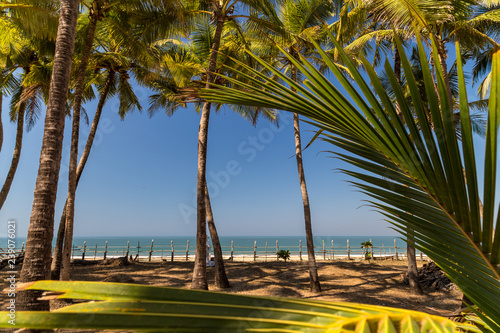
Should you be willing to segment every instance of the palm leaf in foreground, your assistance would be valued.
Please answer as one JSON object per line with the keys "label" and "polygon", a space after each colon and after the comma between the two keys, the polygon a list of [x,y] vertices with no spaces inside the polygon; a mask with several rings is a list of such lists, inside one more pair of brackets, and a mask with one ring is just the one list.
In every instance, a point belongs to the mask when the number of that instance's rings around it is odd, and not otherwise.
{"label": "palm leaf in foreground", "polygon": [[[91,329],[121,329],[146,331],[233,332],[332,332],[339,331],[370,332],[408,332],[415,331],[452,332],[456,330],[456,324],[444,318],[412,311],[368,305],[314,301],[310,300],[248,296],[193,290],[111,283],[40,281],[30,285],[29,289],[46,290],[59,295],[58,299],[69,299],[92,300],[97,302],[79,303],[50,312],[16,312],[16,327],[26,327],[38,329],[66,328]],[[10,327],[8,313],[0,313],[0,328]]]}
{"label": "palm leaf in foreground", "polygon": [[[282,80],[284,84],[271,80],[255,71],[247,80],[253,80],[254,86],[239,83],[239,90],[222,87],[217,91],[202,91],[200,96],[214,102],[253,105],[290,111],[308,117],[312,123],[323,130],[323,139],[345,150],[348,154],[338,154],[341,159],[361,169],[361,171],[344,171],[356,179],[353,184],[373,199],[370,203],[380,211],[398,231],[416,243],[415,247],[424,252],[437,263],[485,315],[478,313],[491,330],[500,331],[500,224],[495,219],[495,183],[500,105],[496,102],[500,96],[500,50],[493,55],[492,90],[490,97],[484,177],[484,218],[480,216],[479,201],[480,195],[471,124],[459,47],[457,46],[460,97],[461,133],[462,142],[458,140],[454,126],[452,108],[449,104],[442,71],[437,60],[437,50],[434,44],[432,50],[437,72],[437,93],[429,64],[423,60],[421,64],[429,107],[423,107],[417,84],[401,43],[396,41],[411,96],[410,102],[405,98],[390,64],[386,60],[385,69],[403,118],[396,113],[396,107],[387,94],[373,68],[365,59],[361,59],[371,80],[371,86],[363,78],[341,48],[336,45],[356,84],[352,84],[316,43],[316,47],[333,74],[354,103],[350,102],[339,89],[303,58],[298,61],[289,56],[305,77],[303,84],[294,83],[284,75],[256,57],[259,62]],[[427,59],[424,48],[419,39],[418,44],[420,59]]]}

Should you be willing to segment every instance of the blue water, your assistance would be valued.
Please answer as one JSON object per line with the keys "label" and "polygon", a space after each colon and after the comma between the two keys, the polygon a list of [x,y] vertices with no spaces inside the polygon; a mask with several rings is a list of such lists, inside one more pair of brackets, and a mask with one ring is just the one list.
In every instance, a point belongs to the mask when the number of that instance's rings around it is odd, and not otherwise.
{"label": "blue water", "polygon": [[[74,247],[74,257],[82,256],[84,244],[87,257],[102,257],[107,240],[107,256],[120,256],[125,254],[127,250],[127,242],[129,247],[129,254],[136,256],[138,252],[140,257],[148,256],[153,242],[153,256],[169,258],[174,247],[174,257],[185,257],[187,249],[190,257],[194,256],[195,244],[195,237],[180,236],[172,237],[80,237],[74,237],[73,243]],[[277,244],[279,249],[290,250],[292,255],[299,255],[301,249],[303,256],[307,256],[305,236],[226,236],[220,238],[222,248],[224,256],[228,257],[231,252],[231,243],[234,256],[252,257],[256,246],[255,252],[260,257],[266,254],[270,257],[275,256]],[[394,240],[400,254],[406,251],[406,242],[394,236],[314,236],[314,242],[317,255],[331,258],[332,253],[341,256],[347,254],[347,243],[349,239],[349,250],[352,255],[361,255],[362,251],[361,243],[371,240],[374,247],[375,254],[394,254]],[[26,238],[16,238],[17,247],[21,247]],[[6,247],[6,239],[0,239],[0,248]],[[52,244],[55,245],[55,238]],[[302,242],[302,248],[299,247]]]}

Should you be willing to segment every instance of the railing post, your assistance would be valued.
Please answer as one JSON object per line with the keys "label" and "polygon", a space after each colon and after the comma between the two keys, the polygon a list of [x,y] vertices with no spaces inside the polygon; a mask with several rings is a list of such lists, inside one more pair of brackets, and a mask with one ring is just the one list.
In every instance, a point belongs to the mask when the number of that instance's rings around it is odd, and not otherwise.
{"label": "railing post", "polygon": [[323,239],[323,260],[326,260],[326,255],[325,246],[325,242]]}
{"label": "railing post", "polygon": [[127,243],[127,248],[125,257],[127,258],[128,261],[129,254],[130,244],[128,240]]}
{"label": "railing post", "polygon": [[75,245],[73,245],[72,254],[71,260],[72,259],[74,259],[75,249]]}
{"label": "railing post", "polygon": [[154,238],[151,243],[150,252],[149,251],[148,261],[151,262],[153,250]]}
{"label": "railing post", "polygon": [[230,260],[233,261],[234,259],[234,249],[233,240],[231,240],[231,247]]}
{"label": "railing post", "polygon": [[395,259],[398,260],[398,255],[397,248],[396,239],[394,239],[394,243],[395,255]]}
{"label": "railing post", "polygon": [[302,260],[302,240],[299,240],[299,258],[301,262]]}
{"label": "railing post", "polygon": [[95,246],[94,257],[94,261],[96,259],[97,249],[97,243]]}
{"label": "railing post", "polygon": [[332,260],[334,260],[334,243],[332,239],[331,243],[332,245]]}
{"label": "railing post", "polygon": [[279,258],[277,254],[279,250],[278,241],[277,239],[276,242],[276,259],[278,262]]}
{"label": "railing post", "polygon": [[175,261],[174,260],[174,247],[173,240],[171,240],[171,262]]}
{"label": "railing post", "polygon": [[105,244],[105,248],[103,256],[103,259],[106,260],[107,254],[108,241],[106,241]]}
{"label": "railing post", "polygon": [[418,251],[420,252],[420,258],[422,262],[423,260],[423,252],[422,251]]}
{"label": "railing post", "polygon": [[84,244],[82,256],[82,260],[85,260],[86,246],[86,241],[84,241]]}
{"label": "railing post", "polygon": [[349,239],[347,239],[347,252],[348,260],[352,259],[350,257],[350,248]]}
{"label": "railing post", "polygon": [[257,241],[254,241],[254,247],[253,258],[255,262],[256,260],[256,255],[257,245]]}
{"label": "railing post", "polygon": [[137,254],[136,258],[139,263],[140,257],[140,247],[141,249],[140,245],[140,241],[138,241],[137,252]]}
{"label": "railing post", "polygon": [[189,259],[189,240],[187,240],[186,255],[186,261],[190,260]]}
{"label": "railing post", "polygon": [[268,243],[266,240],[265,247],[265,260],[267,263],[268,249]]}

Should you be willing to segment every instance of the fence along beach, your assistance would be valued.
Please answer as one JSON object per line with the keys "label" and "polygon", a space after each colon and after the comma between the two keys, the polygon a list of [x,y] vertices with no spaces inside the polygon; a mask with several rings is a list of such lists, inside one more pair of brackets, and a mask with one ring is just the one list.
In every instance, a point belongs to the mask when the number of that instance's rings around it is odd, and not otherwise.
{"label": "fence along beach", "polygon": [[[104,238],[86,238],[77,237],[74,242],[72,253],[72,259],[81,259],[90,260],[112,258],[127,256],[140,261],[194,261],[195,245],[195,240],[178,237],[170,240],[164,237],[147,239],[143,237],[139,240],[127,240],[123,237],[117,239],[112,237],[109,241]],[[406,244],[399,239],[387,237],[373,237],[373,241],[368,237],[355,236],[351,238],[329,237],[321,239],[315,239],[315,250],[316,260],[360,260],[364,258],[365,252],[369,252],[374,260],[395,260],[406,259]],[[248,237],[243,238],[239,237],[225,237],[220,240],[224,260],[243,261],[274,261],[278,260],[276,253],[280,250],[290,250],[290,260],[294,261],[307,260],[307,250],[305,240],[277,236],[275,240],[270,237],[255,237],[253,241]],[[371,241],[374,247],[362,248],[360,240]],[[428,258],[422,253],[417,251],[417,259],[423,260]],[[21,252],[24,246],[22,242],[22,248],[18,248],[16,252]],[[4,250],[0,247],[0,258]],[[213,257],[213,249],[210,245],[211,253]]]}

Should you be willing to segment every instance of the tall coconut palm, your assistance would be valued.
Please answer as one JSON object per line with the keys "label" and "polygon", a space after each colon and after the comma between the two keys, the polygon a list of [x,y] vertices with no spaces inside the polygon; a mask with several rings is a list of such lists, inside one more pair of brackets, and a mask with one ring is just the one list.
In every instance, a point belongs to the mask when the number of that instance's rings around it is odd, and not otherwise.
{"label": "tall coconut palm", "polygon": [[[213,28],[208,19],[199,20],[195,23],[190,36],[191,43],[185,43],[177,41],[164,41],[164,53],[161,57],[160,76],[155,78],[146,80],[148,86],[156,92],[150,98],[150,106],[149,110],[150,115],[159,110],[166,110],[167,115],[171,115],[181,106],[186,106],[186,100],[191,97],[190,92],[196,87],[201,88],[201,84],[196,78],[206,79],[207,60],[210,54],[212,39]],[[218,60],[218,73],[222,70],[222,65],[233,68],[238,67],[232,59],[239,59],[248,62],[249,58],[241,46],[251,47],[245,40],[246,33],[241,34],[241,27],[232,20],[225,27],[221,37],[220,56]],[[220,289],[229,288],[230,286],[225,270],[222,252],[212,211],[209,195],[207,189],[206,196],[207,225],[211,236],[214,249],[215,273],[215,287]],[[232,110],[254,124],[255,124],[260,114],[271,121],[276,121],[276,113],[270,110],[259,108],[246,108],[231,106]],[[219,111],[222,105],[216,104],[214,110]],[[232,75],[231,70],[223,70],[228,75]],[[195,109],[199,109],[198,102]]]}
{"label": "tall coconut palm", "polygon": [[[141,68],[140,64],[125,55],[127,52],[106,35],[108,32],[103,29],[98,32],[99,36],[99,43],[98,47],[101,52],[97,52],[92,55],[90,59],[87,77],[87,82],[94,82],[100,94],[98,103],[87,140],[76,171],[75,187],[75,191],[91,152],[92,145],[96,134],[103,109],[107,100],[113,96],[117,95],[120,101],[118,113],[122,119],[130,112],[135,109],[142,110],[138,97],[135,94],[131,82],[131,73],[133,73]],[[51,268],[51,273],[52,279],[62,279],[61,269],[61,265],[63,254],[69,257],[72,249],[62,245],[71,242],[72,234],[67,233],[67,204],[62,213],[58,230]]]}
{"label": "tall coconut palm", "polygon": [[[56,48],[46,116],[39,168],[35,188],[33,205],[26,243],[25,257],[19,281],[26,282],[49,278],[51,254],[51,247],[54,219],[54,211],[61,157],[65,114],[76,28],[79,0],[60,0],[59,23],[56,41]],[[29,291],[17,294],[20,308],[35,310],[48,308],[48,302],[38,300],[40,293]]]}
{"label": "tall coconut palm", "polygon": [[[191,288],[196,289],[208,289],[206,274],[206,206],[205,199],[207,147],[208,131],[211,103],[205,102],[202,107],[198,138],[198,161],[197,184],[197,228],[195,258]],[[228,21],[235,19],[239,15],[233,15],[237,6],[244,6],[248,8],[260,9],[272,6],[273,1],[239,0],[235,1],[225,0],[207,0],[196,2],[200,4],[198,12],[205,15],[210,14],[211,21],[215,25],[206,74],[206,88],[210,89],[215,79],[219,51],[221,44],[221,39],[224,26]]]}
{"label": "tall coconut palm", "polygon": [[[112,3],[102,0],[94,0],[87,3],[88,12],[84,14],[84,19],[88,19],[82,30],[83,40],[80,61],[76,76],[76,83],[74,89],[72,138],[69,170],[68,193],[63,215],[66,219],[65,228],[59,228],[60,232],[64,231],[64,245],[60,279],[65,280],[69,279],[69,270],[74,220],[74,206],[78,174],[78,169],[77,165],[80,113],[84,83],[87,66],[92,48],[98,23],[104,21],[102,27],[117,43],[130,46],[126,52],[127,48],[122,48],[122,53],[127,53],[134,56],[140,62],[139,56],[147,47],[135,36],[127,30],[137,29],[138,21],[144,20],[145,13],[141,10],[149,5],[158,6],[158,3],[135,1],[124,2],[118,1]],[[163,1],[160,9],[170,17],[175,17],[178,12],[177,1]],[[53,275],[57,275],[59,264],[59,256],[61,251],[57,250],[52,271]],[[172,28],[183,21],[179,18],[171,23],[162,22],[162,27]],[[124,108],[128,109],[133,108],[137,105],[135,96],[132,103]],[[120,79],[129,80],[121,75],[126,71],[120,70]],[[108,35],[99,40],[109,40]],[[145,30],[137,33],[144,34]],[[123,97],[124,92],[119,96]],[[131,92],[131,88],[126,91]],[[57,237],[60,242],[61,237]]]}
{"label": "tall coconut palm", "polygon": [[62,261],[61,262],[61,280],[69,280],[70,274],[70,257],[72,245],[74,218],[74,214],[76,187],[76,179],[80,121],[80,112],[84,86],[85,76],[90,55],[93,46],[96,29],[98,22],[104,14],[102,7],[105,1],[93,0],[88,5],[88,12],[81,15],[88,16],[88,27],[85,31],[85,40],[77,71],[74,92],[71,145],[68,179],[68,190],[67,201],[65,206],[66,214],[65,238]]}
{"label": "tall coconut palm", "polygon": [[[271,8],[265,13],[252,13],[247,24],[249,30],[254,32],[250,37],[261,38],[262,42],[268,41],[280,45],[298,60],[300,55],[308,56],[312,46],[307,35],[311,35],[317,38],[321,35],[321,24],[330,18],[334,9],[332,1],[324,0],[289,0],[280,2],[278,6]],[[310,288],[312,292],[320,292],[321,288],[318,275],[315,257],[310,205],[305,176],[302,154],[302,147],[298,114],[293,115],[294,123],[295,153],[303,205],[305,228],[307,245]],[[299,78],[295,65],[282,55],[284,61],[283,65],[293,81],[297,82]]]}

